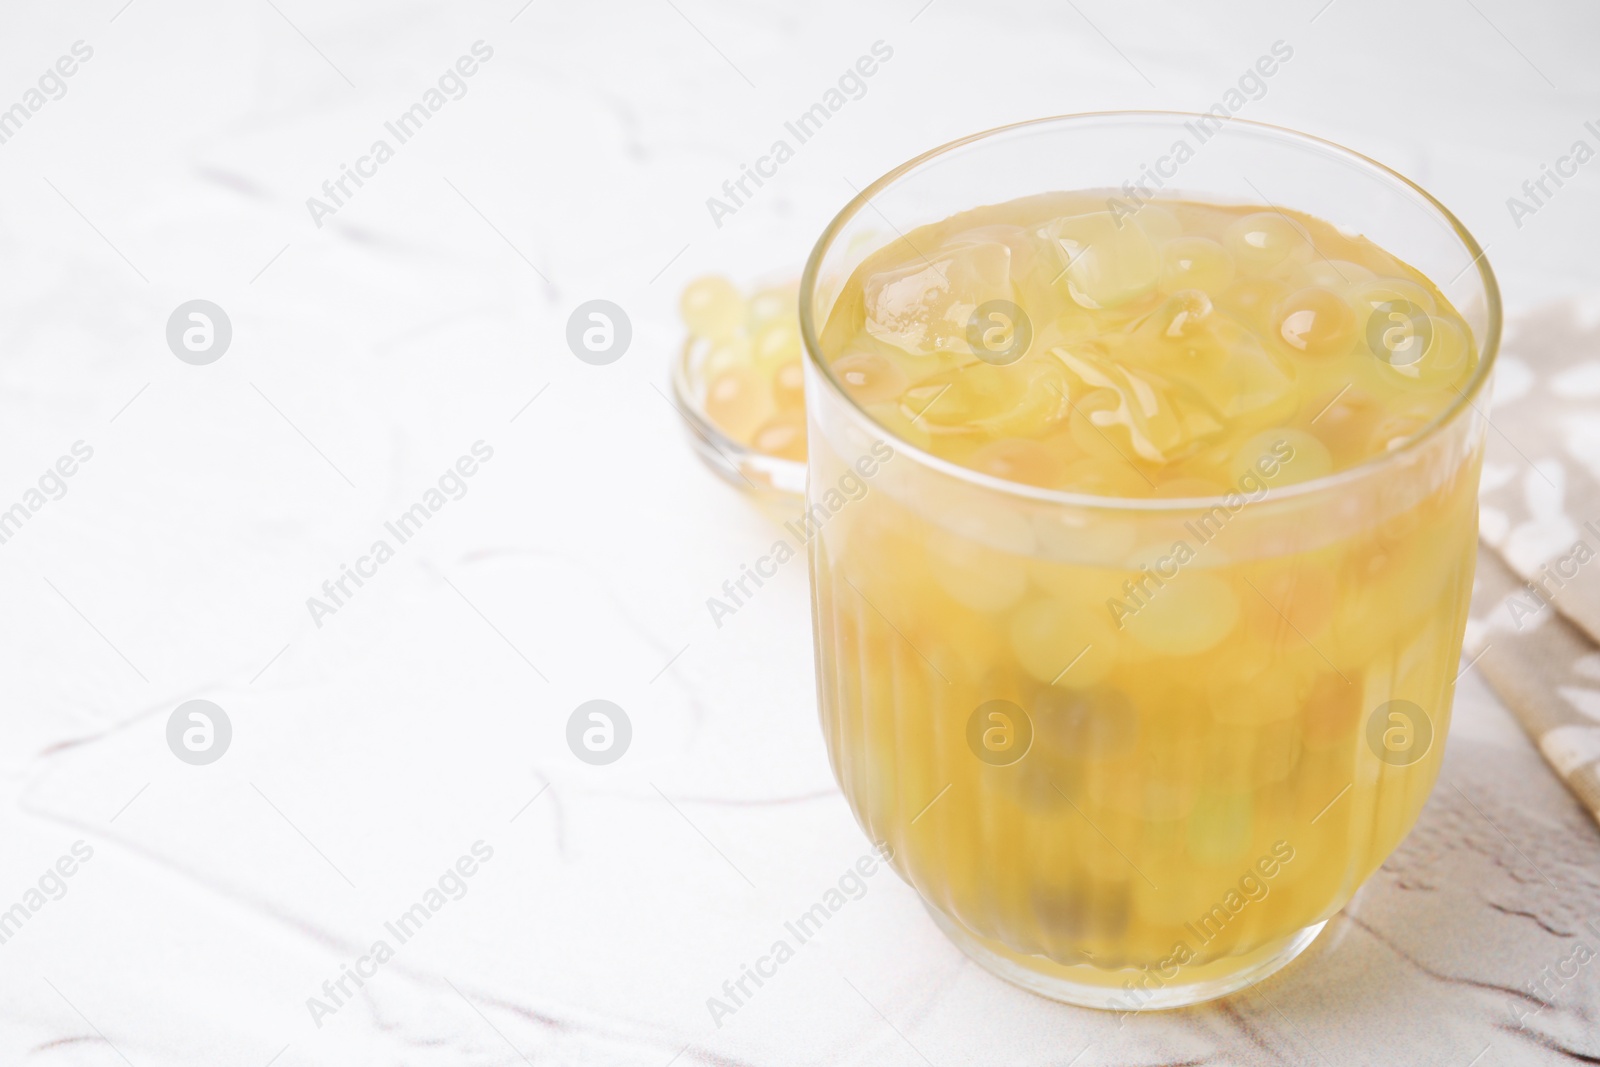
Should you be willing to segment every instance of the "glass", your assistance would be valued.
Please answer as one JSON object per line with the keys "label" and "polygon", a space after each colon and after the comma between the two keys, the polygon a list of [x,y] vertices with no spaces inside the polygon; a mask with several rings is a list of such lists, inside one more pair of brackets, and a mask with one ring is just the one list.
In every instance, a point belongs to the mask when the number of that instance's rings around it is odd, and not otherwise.
{"label": "glass", "polygon": [[[1299,954],[1411,829],[1440,769],[1474,569],[1486,388],[1501,333],[1497,285],[1477,243],[1438,201],[1396,173],[1330,142],[1261,124],[1177,113],[1112,113],[1043,119],[979,134],[920,156],[873,183],[829,225],[810,256],[800,291],[809,427],[808,528],[821,719],[833,769],[858,821],[920,895],[937,925],[972,958],[1009,981],[1065,1002],[1123,1011],[1180,1006],[1214,998],[1266,977]],[[1367,237],[1429,277],[1465,318],[1481,358],[1475,376],[1441,415],[1393,450],[1356,466],[1251,499],[1120,499],[1032,488],[956,466],[891,435],[853,402],[834,377],[817,337],[846,281],[871,251],[958,212],[1048,191],[1098,189],[1125,198],[1160,181],[1162,197],[1295,208]],[[1198,549],[1160,588],[1169,637],[1153,644],[1111,637],[1032,650],[1018,644],[1019,618],[1029,611],[1084,618],[1150,577],[1136,562],[1184,540]],[[1067,684],[1040,681],[1039,659],[1061,663]],[[1218,627],[1228,636],[1199,654],[1193,636]]]}

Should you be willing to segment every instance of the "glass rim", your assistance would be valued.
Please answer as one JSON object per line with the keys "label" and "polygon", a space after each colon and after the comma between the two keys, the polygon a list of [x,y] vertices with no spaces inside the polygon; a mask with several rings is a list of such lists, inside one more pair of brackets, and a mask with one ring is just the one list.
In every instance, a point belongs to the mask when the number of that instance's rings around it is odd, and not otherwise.
{"label": "glass rim", "polygon": [[[902,438],[873,418],[844,388],[822,356],[813,307],[820,266],[844,226],[870,204],[874,196],[927,163],[969,145],[1012,132],[1038,126],[1115,121],[1220,119],[1213,114],[1147,109],[1058,114],[998,126],[941,144],[895,167],[859,191],[828,223],[809,254],[801,277],[798,297],[801,336],[808,360],[818,371],[822,380],[854,417],[907,451],[919,464],[977,487],[1033,502],[1107,511],[1186,512],[1220,507],[1232,492],[1210,497],[1123,497],[1042,488],[989,475],[939,457]],[[1462,222],[1432,194],[1404,175],[1362,153],[1330,140],[1282,126],[1229,116],[1223,122],[1240,124],[1285,142],[1296,142],[1333,152],[1420,197],[1453,232],[1472,260],[1485,293],[1487,321],[1477,369],[1463,390],[1436,417],[1400,445],[1347,468],[1271,491],[1273,500],[1309,496],[1360,481],[1413,454],[1455,422],[1468,409],[1478,411],[1474,401],[1490,377],[1499,352],[1502,329],[1502,306],[1498,283],[1481,246]]]}

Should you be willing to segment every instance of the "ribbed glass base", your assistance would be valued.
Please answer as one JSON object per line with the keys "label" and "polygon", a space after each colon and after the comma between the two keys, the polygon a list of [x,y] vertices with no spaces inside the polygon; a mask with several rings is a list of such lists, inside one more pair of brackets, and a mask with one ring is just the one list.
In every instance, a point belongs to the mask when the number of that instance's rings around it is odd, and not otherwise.
{"label": "ribbed glass base", "polygon": [[995,941],[976,935],[933,907],[927,908],[934,921],[966,955],[992,973],[1016,985],[1047,998],[1074,1005],[1125,1013],[1176,1008],[1216,999],[1266,978],[1288,964],[1312,943],[1327,923],[1319,922],[1244,955],[1180,968],[1172,978],[1164,979],[1150,971],[1133,969],[1106,970],[1087,965],[1060,965],[1043,957],[1020,954]]}

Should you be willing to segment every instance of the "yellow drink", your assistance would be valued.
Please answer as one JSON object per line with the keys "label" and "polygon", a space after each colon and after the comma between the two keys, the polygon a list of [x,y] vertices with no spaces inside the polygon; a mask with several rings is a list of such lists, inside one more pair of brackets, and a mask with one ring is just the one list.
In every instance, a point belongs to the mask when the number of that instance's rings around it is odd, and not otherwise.
{"label": "yellow drink", "polygon": [[904,231],[844,273],[816,320],[811,442],[812,559],[821,712],[833,767],[857,817],[964,950],[1007,977],[1058,998],[1126,1010],[1206,999],[1267,974],[1299,951],[1409,831],[1439,772],[1473,573],[1482,421],[1452,416],[1480,371],[1473,327],[1428,278],[1372,242],[1295,211],[1161,199],[1133,206],[1103,192],[1026,196]]}

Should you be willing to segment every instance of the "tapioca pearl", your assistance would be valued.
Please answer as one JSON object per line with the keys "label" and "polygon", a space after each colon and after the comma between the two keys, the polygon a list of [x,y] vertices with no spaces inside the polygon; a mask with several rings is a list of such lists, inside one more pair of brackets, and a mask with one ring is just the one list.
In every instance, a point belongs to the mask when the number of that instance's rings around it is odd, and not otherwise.
{"label": "tapioca pearl", "polygon": [[1396,546],[1374,533],[1370,535],[1353,539],[1346,545],[1345,556],[1340,566],[1340,586],[1342,593],[1346,595],[1371,586],[1399,564]]}
{"label": "tapioca pearl", "polygon": [[775,402],[780,409],[803,409],[805,400],[803,367],[797,358],[779,365],[773,376],[772,392]]}
{"label": "tapioca pearl", "polygon": [[958,602],[979,611],[998,612],[1015,605],[1027,592],[1028,578],[1025,560],[1017,555],[992,548],[969,537],[937,528],[929,533],[927,543],[929,571],[936,584]]}
{"label": "tapioca pearl", "polygon": [[[1432,536],[1420,532],[1399,545],[1394,555],[1397,565],[1390,568],[1384,579],[1388,595],[1393,596],[1398,615],[1402,611],[1406,616],[1436,613],[1442,609],[1440,601],[1442,595],[1459,574],[1459,561],[1470,549],[1470,544],[1451,543],[1451,534],[1460,531],[1462,523],[1447,523]],[[1460,537],[1464,541],[1470,541],[1470,537]]]}
{"label": "tapioca pearl", "polygon": [[[1364,531],[1374,529],[1374,522],[1381,522],[1384,511],[1379,504],[1379,498],[1373,494],[1374,483],[1382,482],[1382,478],[1374,478],[1368,483],[1350,486],[1350,490],[1336,495],[1336,499],[1330,498],[1315,502],[1315,509],[1307,511],[1307,518],[1315,530],[1332,530],[1344,534],[1347,541],[1365,536]],[[1329,563],[1336,569],[1341,568],[1343,562]]]}
{"label": "tapioca pearl", "polygon": [[[1414,556],[1398,547],[1390,548],[1370,543],[1349,552],[1340,576],[1340,595],[1336,608],[1331,642],[1323,643],[1326,654],[1340,657],[1336,662],[1359,663],[1393,654],[1397,627],[1408,626],[1417,613],[1434,610],[1435,604],[1427,595],[1436,590],[1420,576],[1406,573]],[[1349,670],[1344,670],[1346,677],[1354,677]]]}
{"label": "tapioca pearl", "polygon": [[1403,379],[1418,376],[1420,364],[1433,339],[1434,317],[1417,304],[1402,299],[1379,304],[1365,319],[1365,327],[1361,333],[1362,345],[1385,386],[1403,385]]}
{"label": "tapioca pearl", "polygon": [[1016,404],[1023,394],[1022,382],[1007,372],[1010,368],[998,368],[982,363],[974,363],[958,369],[934,375],[907,390],[902,399],[901,407],[908,417],[923,423],[933,430],[941,429],[961,433],[972,433],[981,421],[999,416]]}
{"label": "tapioca pearl", "polygon": [[1219,239],[1229,225],[1238,219],[1238,213],[1215,205],[1189,201],[1174,201],[1170,207],[1179,220],[1185,234],[1198,235]]}
{"label": "tapioca pearl", "polygon": [[1365,238],[1346,232],[1346,237],[1355,237],[1355,241],[1347,257],[1372,270],[1378,277],[1393,278],[1403,274],[1410,268]]}
{"label": "tapioca pearl", "polygon": [[721,276],[709,275],[695,279],[684,291],[680,299],[680,314],[691,332],[699,336],[718,339],[734,336],[744,328],[747,316],[745,303],[737,288],[727,279]]}
{"label": "tapioca pearl", "polygon": [[[1475,511],[1476,507],[1467,501],[1450,504],[1448,493],[1431,492],[1415,477],[1400,476],[1380,484],[1364,502],[1371,517],[1374,543],[1387,548],[1403,548],[1413,543],[1413,539],[1427,528],[1431,544],[1442,550],[1451,540],[1439,526],[1448,524],[1453,517],[1463,511]],[[1471,485],[1476,485],[1475,475]]]}
{"label": "tapioca pearl", "polygon": [[1374,528],[1375,541],[1385,546],[1404,549],[1426,530],[1429,545],[1438,551],[1440,558],[1445,558],[1445,550],[1453,540],[1448,533],[1448,524],[1439,523],[1439,517],[1442,513],[1435,502],[1424,500],[1419,487],[1407,487],[1414,496],[1394,495],[1380,501],[1376,510],[1378,520]]}
{"label": "tapioca pearl", "polygon": [[882,428],[887,440],[901,442],[912,448],[941,455],[940,445],[924,423],[915,421],[902,410],[902,406],[896,400],[862,405],[863,410],[870,419]]}
{"label": "tapioca pearl", "polygon": [[1188,847],[1191,855],[1198,863],[1221,865],[1249,860],[1248,853],[1254,834],[1255,810],[1252,796],[1246,792],[1223,793],[1207,792],[1202,794],[1188,820]]}
{"label": "tapioca pearl", "polygon": [[[1084,798],[1079,802],[1080,809],[1097,822],[1102,822],[1101,813],[1113,813],[1137,816],[1140,806],[1142,760],[1119,760],[1098,766],[1088,766],[1085,778]],[[1133,873],[1124,862],[1124,869]]]}
{"label": "tapioca pearl", "polygon": [[982,445],[968,459],[966,465],[982,473],[1008,481],[1046,488],[1059,485],[1062,475],[1062,466],[1056,454],[1049,448],[1037,441],[1023,438],[1003,438]]}
{"label": "tapioca pearl", "polygon": [[[1165,889],[1159,894],[1148,894],[1139,901],[1140,924],[1152,934],[1182,929],[1183,925],[1205,915],[1217,904],[1217,886],[1227,884],[1225,874],[1214,879],[1195,878],[1187,848],[1188,817],[1172,823],[1149,821],[1144,824],[1147,834],[1159,834],[1152,842],[1152,851],[1146,873]],[[1176,948],[1171,945],[1161,948],[1159,941],[1141,954],[1135,965],[1144,967],[1167,960]]]}
{"label": "tapioca pearl", "polygon": [[1129,575],[1119,619],[1123,635],[1159,654],[1180,656],[1197,654],[1216,647],[1236,628],[1240,612],[1238,594],[1230,584],[1213,574],[1191,567],[1182,570],[1170,579],[1157,580],[1142,572]]}
{"label": "tapioca pearl", "polygon": [[1212,444],[1206,445],[1179,461],[1163,467],[1158,473],[1158,486],[1161,478],[1177,480],[1197,480],[1214,484],[1222,487],[1219,492],[1227,491],[1232,480],[1229,470],[1229,464],[1239,443],[1236,433],[1230,437],[1222,437]]}
{"label": "tapioca pearl", "polygon": [[693,343],[705,346],[705,355],[698,368],[701,379],[708,382],[723,372],[734,367],[749,365],[751,358],[751,347],[749,339],[741,334],[716,340],[702,339]]}
{"label": "tapioca pearl", "polygon": [[[1040,561],[1043,568],[1040,584],[1055,596],[1070,597],[1073,586],[1049,585],[1049,581],[1078,583],[1085,576],[1108,577],[1112,573],[1104,569],[1105,561],[1115,559],[1136,539],[1140,529],[1139,520],[1127,512],[1073,508],[1044,510],[1033,517]],[[1063,491],[1091,496],[1076,486],[1069,476],[1063,476]],[[1092,599],[1103,604],[1105,595],[1095,592]],[[1112,584],[1113,588],[1122,579],[1118,576]]]}
{"label": "tapioca pearl", "polygon": [[1077,444],[1070,431],[1070,408],[1065,420],[1036,439],[1052,454],[1063,471],[1068,464],[1088,458]]}
{"label": "tapioca pearl", "polygon": [[1161,203],[1148,202],[1136,209],[1131,218],[1156,244],[1174,241],[1183,234],[1184,226],[1175,212]]}
{"label": "tapioca pearl", "polygon": [[930,486],[930,492],[922,494],[919,501],[921,514],[929,519],[937,515],[938,531],[984,545],[1017,559],[1026,560],[1037,554],[1038,546],[1032,523],[1023,511],[996,501],[979,505],[972,497],[970,489],[951,487],[947,496]]}
{"label": "tapioca pearl", "polygon": [[1302,418],[1314,421],[1315,432],[1341,467],[1366,457],[1370,433],[1384,406],[1370,393],[1347,384],[1343,386],[1307,395],[1301,409]]}
{"label": "tapioca pearl", "polygon": [[772,368],[800,358],[801,344],[798,321],[784,316],[764,324],[755,335],[752,344],[752,356],[759,367]]}
{"label": "tapioca pearl", "polygon": [[804,461],[806,457],[806,425],[804,413],[791,410],[778,413],[754,432],[750,444],[755,450],[764,454],[794,461]]}
{"label": "tapioca pearl", "polygon": [[1147,320],[1141,331],[1155,327],[1151,332],[1165,342],[1210,342],[1214,340],[1213,331],[1217,324],[1213,317],[1214,304],[1209,294],[1202,288],[1184,288],[1173,292],[1159,309]]}
{"label": "tapioca pearl", "polygon": [[759,327],[771,321],[796,314],[798,293],[796,287],[768,287],[757,292],[750,298],[748,306],[749,321],[750,327]]}
{"label": "tapioca pearl", "polygon": [[1196,545],[1204,545],[1206,566],[1215,567],[1230,561],[1228,553],[1221,547],[1199,539],[1195,532],[1200,528],[1186,519],[1183,511],[1174,511],[1171,515],[1151,514],[1143,517],[1139,540],[1134,543],[1136,547],[1126,547],[1120,554],[1120,571],[1126,580],[1127,571],[1137,571],[1166,580],[1171,578],[1194,561],[1200,550]]}
{"label": "tapioca pearl", "polygon": [[711,421],[730,437],[741,442],[748,442],[755,431],[772,414],[773,406],[767,379],[750,366],[734,366],[716,376],[708,385],[705,402],[705,413]]}
{"label": "tapioca pearl", "polygon": [[1384,379],[1411,390],[1440,389],[1452,383],[1464,380],[1473,363],[1473,350],[1464,327],[1453,318],[1429,314],[1425,326],[1418,322],[1421,332],[1412,334],[1406,348],[1387,353],[1388,359],[1379,356]]}
{"label": "tapioca pearl", "polygon": [[1067,799],[1082,793],[1081,768],[1073,761],[1050,757],[1039,751],[1036,745],[1017,765],[1000,769],[993,777],[1007,784],[1017,803],[1030,812],[1051,813],[1070,810]]}
{"label": "tapioca pearl", "polygon": [[1037,681],[1070,689],[1083,689],[1097,684],[1108,675],[1116,663],[1118,639],[1109,622],[1109,615],[1104,607],[1062,603],[1052,598],[1036,598],[1020,605],[1013,613],[1009,627],[1009,637],[1013,655],[1024,670]]}
{"label": "tapioca pearl", "polygon": [[950,433],[947,439],[941,440],[938,454],[940,458],[964,467],[970,466],[973,454],[984,444],[991,439],[975,428],[967,428],[964,432]]}
{"label": "tapioca pearl", "polygon": [[[1162,871],[1170,875],[1169,882],[1182,877],[1187,864],[1184,846],[1188,819],[1200,795],[1200,784],[1195,775],[1164,774],[1160,779],[1146,779],[1139,835],[1146,855],[1156,872],[1146,871],[1159,882]],[[1141,904],[1141,911],[1164,922],[1184,922],[1193,913],[1188,909],[1176,909],[1174,899],[1151,899]],[[1146,959],[1161,958],[1153,952]],[[1177,811],[1170,810],[1169,805],[1175,806]]]}
{"label": "tapioca pearl", "polygon": [[1367,333],[1371,316],[1375,314],[1385,314],[1385,305],[1404,304],[1413,305],[1429,315],[1437,311],[1436,301],[1426,287],[1407,279],[1387,277],[1376,277],[1358,282],[1346,288],[1346,296],[1358,315],[1358,329],[1364,337]]}
{"label": "tapioca pearl", "polygon": [[1175,823],[1191,815],[1198,801],[1199,788],[1196,782],[1163,778],[1148,778],[1143,780],[1135,779],[1139,786],[1137,808],[1131,813],[1148,822],[1157,823]]}
{"label": "tapioca pearl", "polygon": [[857,351],[843,356],[832,363],[833,371],[848,393],[860,404],[867,405],[897,400],[910,385],[910,379],[897,360],[877,352]]}
{"label": "tapioca pearl", "polygon": [[[1439,707],[1434,701],[1441,699],[1464,666],[1457,661],[1465,659],[1461,640],[1456,634],[1452,618],[1436,618],[1402,632],[1397,643],[1401,646],[1395,657],[1397,675],[1392,684],[1391,698],[1408,699],[1432,710]],[[1463,605],[1470,599],[1472,580],[1469,575],[1459,575],[1458,582],[1447,588],[1441,600]],[[1447,729],[1447,722],[1435,719],[1431,724],[1442,731]],[[1447,703],[1441,710],[1448,717],[1449,707]]]}
{"label": "tapioca pearl", "polygon": [[[1226,726],[1253,728],[1294,717],[1299,713],[1299,705],[1291,679],[1284,670],[1270,666],[1246,680],[1227,679],[1207,688],[1207,707],[1212,721]],[[1260,649],[1254,649],[1254,658],[1258,665],[1261,661]]]}
{"label": "tapioca pearl", "polygon": [[[1005,634],[991,614],[975,610],[936,593],[931,597],[925,589],[921,598],[904,601],[919,617],[929,621],[929,626],[914,639],[956,684],[994,677],[997,667],[1007,655]],[[1009,693],[1013,687],[1007,683],[999,687]],[[965,718],[959,725],[965,727]]]}
{"label": "tapioca pearl", "polygon": [[1287,716],[1250,724],[1217,724],[1208,735],[1204,756],[1208,769],[1207,782],[1212,788],[1245,794],[1261,786],[1284,780],[1293,768],[1298,756],[1297,734],[1298,724]]}
{"label": "tapioca pearl", "polygon": [[1166,661],[1161,669],[1122,672],[1120,679],[1142,713],[1144,726],[1139,753],[1143,766],[1167,776],[1204,782],[1205,766],[1196,761],[1196,755],[1211,724],[1206,709],[1202,671],[1193,668],[1212,662],[1209,656],[1202,660]]}
{"label": "tapioca pearl", "polygon": [[[1153,497],[1167,501],[1178,501],[1182,499],[1207,499],[1225,496],[1235,490],[1227,473],[1227,463],[1234,457],[1230,452],[1218,457],[1219,461],[1188,462],[1157,471],[1157,478],[1166,478],[1165,482],[1157,481]],[[1235,443],[1229,442],[1227,446],[1232,447]]]}
{"label": "tapioca pearl", "polygon": [[[1102,567],[1061,562],[1037,557],[1030,562],[1030,576],[1039,590],[1074,610],[1096,609],[1104,612],[1107,598],[1117,595],[1121,574]],[[1132,532],[1131,525],[1119,543],[1125,545]],[[1041,549],[1048,553],[1051,548],[1041,536]],[[1097,527],[1107,520],[1093,519],[1092,524]],[[1078,540],[1073,537],[1071,548],[1080,548]]]}
{"label": "tapioca pearl", "polygon": [[1181,476],[1159,480],[1152,495],[1161,499],[1197,499],[1218,497],[1224,495],[1228,490],[1221,482],[1202,478]]}
{"label": "tapioca pearl", "polygon": [[[1067,831],[1068,843],[1077,870],[1073,881],[1077,892],[1065,896],[1036,890],[1029,893],[1036,913],[1064,938],[1067,953],[1060,962],[1072,964],[1090,964],[1111,969],[1132,967],[1150,957],[1133,957],[1130,939],[1136,934],[1130,927],[1135,883],[1144,884],[1130,866],[1127,855],[1120,856],[1107,840],[1084,825],[1082,834],[1076,829]],[[1111,819],[1099,820],[1091,808],[1083,808],[1085,815],[1106,827],[1107,836],[1128,837],[1128,828]],[[1093,946],[1092,956],[1084,951],[1085,944]]]}
{"label": "tapioca pearl", "polygon": [[1198,289],[1216,295],[1225,291],[1236,276],[1232,259],[1220,243],[1204,236],[1184,236],[1171,241],[1163,248],[1163,265],[1160,287],[1165,293],[1188,289]]}
{"label": "tapioca pearl", "polygon": [[[1227,528],[1226,543],[1234,558],[1243,561],[1275,558],[1304,551],[1308,539],[1315,537],[1322,528],[1309,519],[1290,522],[1274,521],[1263,515],[1237,523]],[[1225,502],[1238,507],[1239,500],[1224,498]],[[1246,589],[1241,589],[1241,598],[1253,595]],[[1318,515],[1319,521],[1325,516]]]}
{"label": "tapioca pearl", "polygon": [[1204,520],[1185,522],[1181,513],[1174,513],[1170,518],[1159,515],[1147,517],[1140,532],[1142,548],[1123,555],[1122,581],[1105,606],[1107,615],[1119,632],[1132,629],[1134,617],[1149,600],[1159,598],[1171,585],[1184,582],[1198,558],[1209,568],[1221,568],[1230,562],[1230,554],[1209,535],[1202,537]]}
{"label": "tapioca pearl", "polygon": [[1435,411],[1411,410],[1392,412],[1379,419],[1371,429],[1367,451],[1367,455],[1379,455],[1404,447],[1435,420],[1441,412]]}
{"label": "tapioca pearl", "polygon": [[[983,387],[981,391],[993,399],[993,412],[974,420],[974,426],[995,437],[1042,437],[1065,420],[1070,413],[1069,386],[1065,372],[1054,358],[1031,358],[1014,367],[985,369],[999,372],[994,375],[1000,384],[994,387]],[[964,369],[963,377],[969,377],[981,368],[975,366]]]}
{"label": "tapioca pearl", "polygon": [[1350,351],[1357,338],[1357,319],[1354,309],[1337,293],[1330,289],[1318,287],[1308,287],[1293,293],[1278,305],[1274,313],[1274,335],[1294,351],[1313,357],[1325,357],[1342,355]]}
{"label": "tapioca pearl", "polygon": [[1272,278],[1237,278],[1218,299],[1218,304],[1245,325],[1263,333],[1271,329],[1274,309],[1293,291],[1285,282]]}
{"label": "tapioca pearl", "polygon": [[1233,486],[1247,497],[1256,498],[1269,494],[1272,489],[1321,478],[1332,471],[1332,457],[1327,447],[1318,436],[1305,430],[1286,427],[1261,432],[1241,443],[1234,453],[1230,466]]}
{"label": "tapioca pearl", "polygon": [[[870,492],[867,496],[834,514],[817,536],[825,548],[848,568],[850,580],[871,603],[888,610],[902,604],[916,604],[926,595],[930,572],[935,565],[930,559],[920,537],[910,527],[907,519],[894,508],[872,507],[876,496]],[[849,586],[843,586],[835,593],[838,598],[850,598],[849,611],[860,606]],[[870,616],[873,611],[869,606],[865,611]]]}
{"label": "tapioca pearl", "polygon": [[1272,647],[1296,646],[1304,642],[1317,642],[1330,628],[1337,600],[1337,585],[1333,571],[1321,564],[1308,561],[1292,565],[1279,565],[1258,569],[1247,576],[1256,594],[1244,599],[1246,632],[1259,641]]}
{"label": "tapioca pearl", "polygon": [[1068,464],[1063,471],[1062,489],[1094,496],[1135,499],[1149,497],[1153,487],[1139,469],[1113,452],[1113,458],[1078,460]]}
{"label": "tapioca pearl", "polygon": [[1375,278],[1374,271],[1359,263],[1346,260],[1328,259],[1317,257],[1295,269],[1290,276],[1289,282],[1298,288],[1320,287],[1342,292]]}
{"label": "tapioca pearl", "polygon": [[1044,686],[1029,698],[1036,739],[1042,750],[1077,760],[1092,762],[1123,758],[1131,754],[1137,746],[1141,729],[1141,717],[1138,709],[1126,692],[1113,686],[1101,685],[1086,689]]}
{"label": "tapioca pearl", "polygon": [[1247,274],[1262,275],[1283,264],[1297,253],[1311,248],[1310,236],[1302,225],[1277,212],[1255,212],[1237,220],[1226,228],[1221,243],[1231,256],[1240,271]]}
{"label": "tapioca pearl", "polygon": [[[1209,698],[1224,689],[1248,685],[1263,675],[1269,669],[1269,663],[1263,656],[1260,646],[1246,639],[1242,631],[1239,640],[1229,642],[1226,647],[1218,649],[1207,657],[1204,687]],[[1248,587],[1239,586],[1241,600],[1250,595]]]}
{"label": "tapioca pearl", "polygon": [[1354,734],[1361,716],[1362,688],[1359,684],[1360,676],[1351,677],[1347,670],[1344,676],[1331,672],[1323,673],[1314,679],[1300,706],[1302,742],[1307,749],[1321,751],[1345,744]]}

